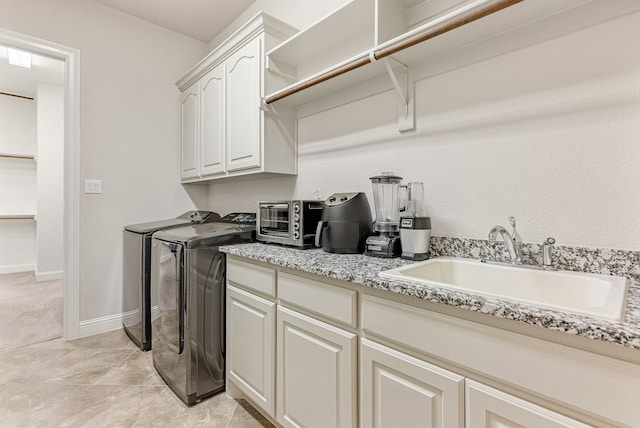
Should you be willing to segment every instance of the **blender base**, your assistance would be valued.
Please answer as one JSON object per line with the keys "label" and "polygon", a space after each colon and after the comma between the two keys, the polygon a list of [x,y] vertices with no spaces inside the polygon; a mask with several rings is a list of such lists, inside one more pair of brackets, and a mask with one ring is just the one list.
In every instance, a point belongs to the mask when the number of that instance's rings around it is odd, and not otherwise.
{"label": "blender base", "polygon": [[400,237],[397,235],[375,235],[367,237],[366,241],[366,246],[365,255],[384,258],[391,258],[399,256],[401,252]]}
{"label": "blender base", "polygon": [[403,259],[405,259],[415,261],[423,261],[429,259],[429,254],[427,253],[414,253],[402,252],[401,257]]}

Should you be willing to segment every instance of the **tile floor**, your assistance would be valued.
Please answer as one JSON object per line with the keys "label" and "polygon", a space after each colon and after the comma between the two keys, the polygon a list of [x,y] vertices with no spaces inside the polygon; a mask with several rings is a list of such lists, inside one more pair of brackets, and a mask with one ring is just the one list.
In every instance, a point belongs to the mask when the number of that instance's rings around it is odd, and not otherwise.
{"label": "tile floor", "polygon": [[143,352],[134,346],[122,330],[67,342],[61,339],[0,351],[0,426],[13,428],[42,427],[173,427],[216,427],[233,428],[272,427],[272,425],[243,400],[234,400],[221,393],[188,408],[164,383],[152,366],[151,352]]}

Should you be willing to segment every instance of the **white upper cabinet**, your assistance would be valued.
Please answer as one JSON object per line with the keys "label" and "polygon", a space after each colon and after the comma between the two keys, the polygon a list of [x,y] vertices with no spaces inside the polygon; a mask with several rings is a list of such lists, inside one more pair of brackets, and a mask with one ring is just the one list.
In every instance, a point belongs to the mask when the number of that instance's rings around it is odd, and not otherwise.
{"label": "white upper cabinet", "polygon": [[282,42],[297,31],[288,25],[260,12],[226,40],[199,63],[176,84],[182,92],[182,110],[181,177],[183,182],[194,182],[253,174],[297,174],[296,125],[295,114],[286,109],[265,112],[261,107],[261,99],[266,91],[281,86],[282,77],[265,71],[265,51]]}
{"label": "white upper cabinet", "polygon": [[198,148],[199,130],[199,83],[196,82],[182,92],[181,99],[181,120],[182,124],[181,137],[181,177],[183,180],[193,178],[198,176],[199,172],[198,166],[199,162]]}
{"label": "white upper cabinet", "polygon": [[202,125],[201,129],[202,131],[200,158],[200,172],[202,176],[225,173],[225,138],[226,134],[225,119],[226,115],[225,100],[225,76],[226,64],[220,64],[205,75],[200,82],[200,88],[201,114],[200,118]]}
{"label": "white upper cabinet", "polygon": [[228,113],[227,128],[228,141],[230,142],[227,153],[227,170],[232,171],[242,169],[259,167],[261,162],[261,146],[260,142],[261,116],[259,108],[260,92],[259,78],[260,74],[260,64],[261,40],[259,38],[253,40],[233,54],[227,61],[227,70],[226,74],[228,94],[227,113]]}

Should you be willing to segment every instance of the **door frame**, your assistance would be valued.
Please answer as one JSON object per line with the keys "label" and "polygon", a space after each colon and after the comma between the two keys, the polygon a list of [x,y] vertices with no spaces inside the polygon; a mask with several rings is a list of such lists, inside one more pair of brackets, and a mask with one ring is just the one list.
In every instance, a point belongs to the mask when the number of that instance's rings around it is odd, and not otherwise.
{"label": "door frame", "polygon": [[79,250],[80,184],[79,176],[80,166],[80,107],[80,51],[63,45],[0,28],[0,44],[61,60],[65,62],[64,113],[64,210],[63,216],[64,238],[64,285],[63,338],[68,341],[79,337]]}

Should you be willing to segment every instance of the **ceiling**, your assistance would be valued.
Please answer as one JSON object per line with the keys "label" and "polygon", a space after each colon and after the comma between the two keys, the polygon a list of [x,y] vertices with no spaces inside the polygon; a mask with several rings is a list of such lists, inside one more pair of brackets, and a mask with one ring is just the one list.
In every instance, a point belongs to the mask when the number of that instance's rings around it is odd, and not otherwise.
{"label": "ceiling", "polygon": [[64,69],[65,64],[64,61],[42,56],[32,54],[32,65],[30,69],[8,64],[7,47],[0,45],[0,92],[7,92],[19,95],[36,96],[38,83],[45,83],[60,86],[64,85],[65,70]]}
{"label": "ceiling", "polygon": [[209,42],[238,17],[254,0],[118,0],[94,0],[97,2],[118,10],[177,32],[205,43]]}

